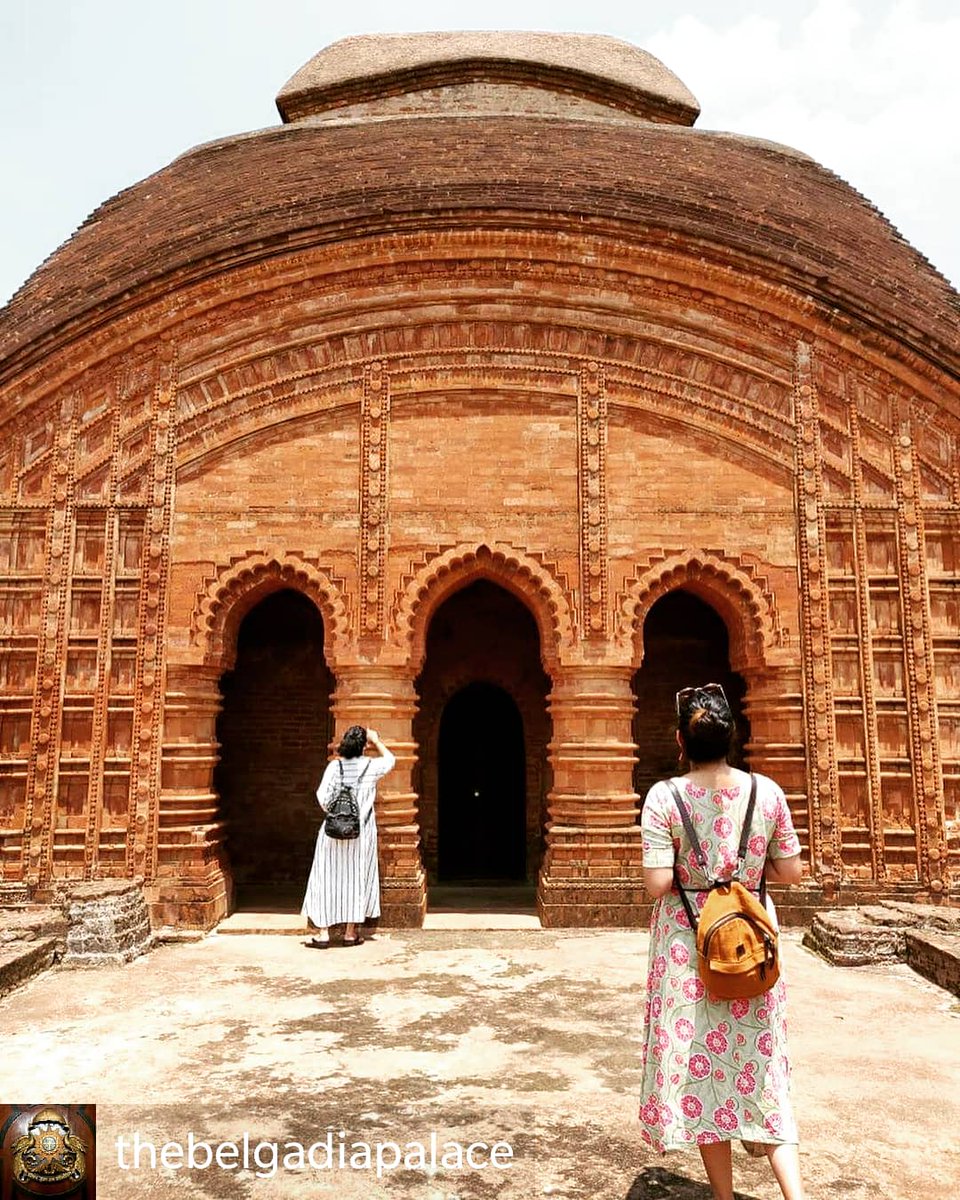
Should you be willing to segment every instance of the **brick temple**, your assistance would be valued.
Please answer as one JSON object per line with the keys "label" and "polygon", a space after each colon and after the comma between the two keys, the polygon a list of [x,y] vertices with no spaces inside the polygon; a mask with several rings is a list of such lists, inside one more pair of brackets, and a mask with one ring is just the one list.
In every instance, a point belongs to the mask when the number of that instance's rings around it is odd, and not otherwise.
{"label": "brick temple", "polygon": [[960,896],[960,534],[958,295],[864,197],[801,152],[763,141],[696,129],[697,100],[657,59],[616,39],[572,35],[444,34],[350,38],[317,54],[279,92],[280,125],[201,146],[105,203],[27,282],[0,315],[0,897],[45,899],[69,881],[140,880],[155,924],[212,928],[244,888],[293,889],[305,880],[317,824],[313,791],[336,733],[353,722],[376,727],[399,756],[379,803],[385,922],[419,925],[436,882],[534,884],[545,925],[628,924],[644,920],[638,810],[648,784],[675,768],[673,692],[686,683],[723,681],[739,714],[742,760],[783,784],[803,841],[808,877],[780,902],[788,914],[879,897],[944,901]]}

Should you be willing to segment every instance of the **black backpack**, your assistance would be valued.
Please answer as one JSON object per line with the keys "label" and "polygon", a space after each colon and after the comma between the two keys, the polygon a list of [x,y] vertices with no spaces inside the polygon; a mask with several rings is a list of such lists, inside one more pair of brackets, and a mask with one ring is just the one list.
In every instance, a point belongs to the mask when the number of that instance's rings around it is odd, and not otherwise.
{"label": "black backpack", "polygon": [[360,812],[357,797],[357,791],[369,766],[369,760],[354,785],[344,782],[342,761],[338,761],[340,776],[339,786],[333,799],[326,811],[324,829],[327,836],[335,840],[352,840],[359,837],[360,829]]}

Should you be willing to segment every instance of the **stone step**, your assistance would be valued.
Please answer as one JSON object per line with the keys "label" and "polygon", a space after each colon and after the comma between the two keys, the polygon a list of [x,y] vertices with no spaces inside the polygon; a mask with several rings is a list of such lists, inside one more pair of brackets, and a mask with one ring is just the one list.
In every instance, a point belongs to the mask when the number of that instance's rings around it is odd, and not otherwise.
{"label": "stone step", "polygon": [[[464,910],[460,911],[446,909],[442,911],[427,911],[423,925],[423,929],[462,930],[504,930],[541,929],[541,924],[535,913],[521,912]],[[280,913],[273,911],[239,911],[225,918],[216,928],[217,933],[226,935],[267,934],[307,937],[312,933],[299,913]]]}
{"label": "stone step", "polygon": [[803,942],[836,966],[857,966],[896,961],[904,961],[921,975],[960,997],[960,909],[896,902],[885,902],[876,905],[817,912]]}
{"label": "stone step", "polygon": [[58,953],[62,948],[62,943],[57,937],[43,937],[27,942],[9,942],[0,946],[0,997],[4,996],[17,987],[51,967],[57,961]]}

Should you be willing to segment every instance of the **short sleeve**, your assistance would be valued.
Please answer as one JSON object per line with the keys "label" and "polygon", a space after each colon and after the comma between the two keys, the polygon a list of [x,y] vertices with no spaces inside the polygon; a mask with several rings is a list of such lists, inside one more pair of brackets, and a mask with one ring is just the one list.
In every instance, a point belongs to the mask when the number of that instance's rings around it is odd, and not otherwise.
{"label": "short sleeve", "polygon": [[336,759],[329,761],[316,791],[316,798],[318,803],[321,807],[326,808],[330,795],[333,780],[338,771]]}
{"label": "short sleeve", "polygon": [[669,794],[665,784],[658,782],[648,792],[643,805],[641,821],[643,857],[643,867],[648,868],[672,868],[675,863],[675,850],[670,819],[667,808]]}
{"label": "short sleeve", "polygon": [[774,790],[776,805],[774,830],[770,839],[767,855],[771,859],[795,857],[801,850],[798,836],[795,831],[790,810],[783,792],[776,784]]}

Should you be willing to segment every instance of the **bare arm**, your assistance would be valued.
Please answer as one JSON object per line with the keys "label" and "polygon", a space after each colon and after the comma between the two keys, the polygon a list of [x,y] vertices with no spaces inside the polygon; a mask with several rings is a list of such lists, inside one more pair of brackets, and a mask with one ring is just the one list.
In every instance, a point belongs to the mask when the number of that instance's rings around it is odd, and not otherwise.
{"label": "bare arm", "polygon": [[652,899],[656,900],[669,893],[673,885],[674,872],[672,867],[653,867],[643,869],[644,885],[648,895]]}
{"label": "bare arm", "polygon": [[371,779],[379,779],[386,775],[395,765],[396,759],[394,755],[384,744],[376,730],[368,729],[367,734],[368,745],[372,746],[377,753],[379,757],[371,760]]}
{"label": "bare arm", "polygon": [[787,884],[794,884],[799,883],[802,877],[802,869],[801,855],[797,854],[786,858],[767,858],[765,865],[766,877],[768,882]]}

